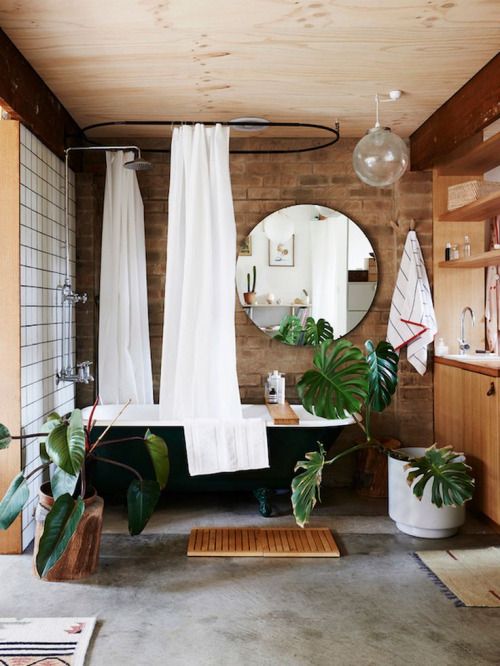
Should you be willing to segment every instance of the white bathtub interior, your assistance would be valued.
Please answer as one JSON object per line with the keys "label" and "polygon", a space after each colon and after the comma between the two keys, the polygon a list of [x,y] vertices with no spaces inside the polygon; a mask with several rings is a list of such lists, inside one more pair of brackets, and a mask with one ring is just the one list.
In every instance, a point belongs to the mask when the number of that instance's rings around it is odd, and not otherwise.
{"label": "white bathtub interior", "polygon": [[[183,426],[181,421],[159,421],[159,405],[148,405],[130,404],[119,417],[115,425],[120,426],[152,426],[150,425],[177,427]],[[335,426],[345,426],[354,423],[354,419],[350,416],[343,419],[337,419],[331,420],[318,417],[307,412],[302,405],[292,405],[293,409],[299,417],[299,427],[309,428]],[[266,406],[261,404],[247,404],[242,406],[243,418],[261,418],[265,420],[267,427],[298,427],[285,425],[275,426]],[[97,405],[94,416],[96,426],[107,426],[114,420],[124,405]],[[92,407],[87,407],[82,410],[84,422],[88,421]]]}

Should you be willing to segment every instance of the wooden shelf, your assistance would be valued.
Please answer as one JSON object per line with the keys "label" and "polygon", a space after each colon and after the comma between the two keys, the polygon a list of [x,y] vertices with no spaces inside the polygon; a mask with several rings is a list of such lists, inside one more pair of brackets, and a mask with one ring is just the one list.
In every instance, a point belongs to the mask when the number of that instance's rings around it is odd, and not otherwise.
{"label": "wooden shelf", "polygon": [[439,262],[438,266],[441,268],[479,268],[494,265],[500,265],[500,250],[493,250],[484,252],[473,256],[452,261],[445,261]]}
{"label": "wooden shelf", "polygon": [[293,304],[285,303],[279,304],[275,303],[271,304],[261,304],[255,303],[257,304],[242,304],[242,308],[308,308],[312,307],[312,304]]}
{"label": "wooden shelf", "polygon": [[443,222],[458,222],[481,221],[494,216],[500,214],[500,183],[498,191],[452,211],[448,211],[441,214],[439,219]]}
{"label": "wooden shelf", "polygon": [[451,153],[445,163],[439,166],[448,175],[480,175],[500,165],[500,132],[485,140],[468,150],[461,148]]}

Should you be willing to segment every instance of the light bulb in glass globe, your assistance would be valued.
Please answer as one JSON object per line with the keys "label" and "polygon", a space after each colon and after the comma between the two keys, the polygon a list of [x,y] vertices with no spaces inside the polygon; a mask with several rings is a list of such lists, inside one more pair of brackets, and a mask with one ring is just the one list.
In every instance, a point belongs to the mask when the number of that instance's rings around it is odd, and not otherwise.
{"label": "light bulb in glass globe", "polygon": [[357,143],[353,153],[353,167],[358,177],[366,184],[376,187],[385,187],[394,183],[404,174],[409,162],[409,154],[408,149],[404,141],[387,127],[375,126]]}

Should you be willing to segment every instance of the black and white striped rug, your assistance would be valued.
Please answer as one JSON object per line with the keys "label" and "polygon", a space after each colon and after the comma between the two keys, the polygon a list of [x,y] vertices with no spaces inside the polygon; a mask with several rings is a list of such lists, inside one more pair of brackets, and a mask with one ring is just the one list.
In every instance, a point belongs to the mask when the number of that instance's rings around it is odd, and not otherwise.
{"label": "black and white striped rug", "polygon": [[85,657],[95,625],[96,618],[0,618],[0,666],[57,666],[84,666]]}

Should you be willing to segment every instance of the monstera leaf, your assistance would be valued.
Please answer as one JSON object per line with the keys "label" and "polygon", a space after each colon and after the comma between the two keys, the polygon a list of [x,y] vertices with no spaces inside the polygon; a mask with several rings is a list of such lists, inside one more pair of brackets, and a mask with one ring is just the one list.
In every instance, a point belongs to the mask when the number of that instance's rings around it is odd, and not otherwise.
{"label": "monstera leaf", "polygon": [[399,357],[390,343],[384,341],[380,341],[376,348],[371,340],[366,340],[365,345],[367,353],[366,358],[369,369],[369,403],[372,409],[377,412],[381,412],[390,404],[392,396],[396,390],[398,379],[398,369]]}
{"label": "monstera leaf", "polygon": [[306,453],[305,456],[306,460],[298,461],[295,467],[295,472],[301,469],[305,470],[293,478],[292,483],[292,503],[295,519],[297,524],[302,527],[309,522],[310,515],[318,500],[320,501],[320,487],[322,479],[322,473],[325,463],[325,452],[322,444],[318,441],[319,451]]}
{"label": "monstera leaf", "polygon": [[333,328],[329,322],[322,318],[321,318],[316,322],[313,317],[308,317],[306,321],[304,341],[305,345],[318,346],[323,342],[327,340],[332,340],[334,336]]}
{"label": "monstera leaf", "polygon": [[314,368],[306,372],[297,384],[298,393],[305,408],[311,413],[328,419],[345,418],[347,414],[358,413],[368,396],[369,385],[368,374],[368,365],[361,351],[346,340],[333,341],[327,340],[321,344],[313,359]]}
{"label": "monstera leaf", "polygon": [[274,339],[289,345],[297,346],[302,343],[303,331],[300,319],[294,315],[287,315],[281,320],[279,330]]}
{"label": "monstera leaf", "polygon": [[435,445],[426,450],[424,456],[413,460],[404,467],[409,470],[407,481],[410,487],[414,481],[418,479],[413,489],[415,496],[421,501],[426,484],[432,479],[431,500],[437,507],[446,506],[459,506],[471,499],[474,489],[474,480],[470,475],[471,468],[459,458],[463,455],[453,451],[451,446],[439,448]]}

